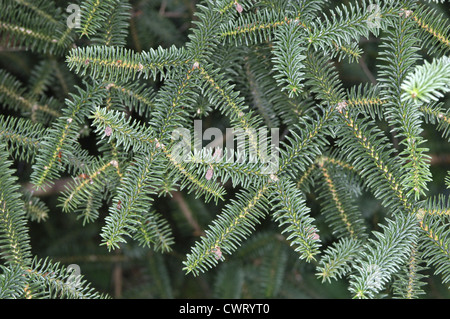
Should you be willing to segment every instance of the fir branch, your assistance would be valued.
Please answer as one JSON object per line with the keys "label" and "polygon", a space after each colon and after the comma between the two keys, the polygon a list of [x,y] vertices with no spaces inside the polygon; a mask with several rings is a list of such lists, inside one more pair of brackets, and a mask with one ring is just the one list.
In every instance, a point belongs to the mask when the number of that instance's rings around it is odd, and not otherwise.
{"label": "fir branch", "polygon": [[[412,212],[414,208],[408,198],[397,174],[399,170],[398,164],[391,159],[389,155],[393,151],[382,132],[375,127],[371,127],[367,121],[356,118],[354,114],[344,107],[340,112],[347,129],[342,137],[339,141],[339,145],[344,153],[349,154],[349,160],[354,163],[355,169],[359,171],[367,186],[372,189],[375,196],[382,200],[383,204],[393,210],[400,209]],[[350,145],[357,148],[352,155],[346,151]]]}
{"label": "fir branch", "polygon": [[213,154],[212,149],[204,148],[198,154],[195,149],[194,152],[188,155],[185,161],[189,163],[189,171],[197,171],[199,176],[205,176],[209,170],[213,174],[212,178],[225,185],[230,180],[234,188],[235,187],[240,186],[245,188],[251,185],[257,186],[266,181],[268,176],[265,173],[263,167],[266,163],[258,158],[246,157],[244,153],[235,152],[231,149],[226,149],[218,148]]}
{"label": "fir branch", "polygon": [[323,181],[321,189],[321,192],[317,198],[321,200],[322,212],[334,235],[338,238],[345,236],[354,239],[364,239],[366,236],[365,232],[366,228],[361,214],[357,208],[355,202],[350,193],[348,180],[345,175],[340,174],[323,162],[319,162],[318,164],[323,176]]}
{"label": "fir branch", "polygon": [[316,94],[316,99],[321,100],[325,103],[328,103],[332,105],[336,105],[344,100],[345,100],[345,92],[340,81],[335,67],[331,65],[328,57],[322,54],[317,55],[314,51],[308,50],[307,59],[305,60],[306,70],[305,78],[307,79],[306,84],[311,88],[311,92]]}
{"label": "fir branch", "polygon": [[268,48],[262,47],[255,47],[248,50],[245,62],[246,77],[249,83],[243,83],[244,87],[248,85],[249,92],[247,94],[254,103],[259,113],[269,127],[279,127],[278,123],[280,118],[283,124],[290,126],[297,123],[304,110],[308,107],[312,100],[298,96],[291,96],[285,91],[281,92],[277,84],[276,80],[268,70],[272,70],[274,66],[272,60],[268,58],[273,56]]}
{"label": "fir branch", "polygon": [[142,214],[148,209],[152,200],[150,195],[155,194],[155,190],[160,182],[161,174],[162,170],[159,166],[157,157],[153,155],[145,156],[140,156],[135,159],[135,163],[129,165],[110,209],[110,214],[106,218],[106,224],[102,229],[102,245],[106,245],[109,250],[119,248],[119,244],[126,242],[124,236],[131,237],[133,232],[139,227],[138,216]]}
{"label": "fir branch", "polygon": [[104,25],[103,23],[107,18],[110,14],[114,7],[116,0],[108,0],[104,1],[96,0],[87,0],[82,3],[81,8],[81,25],[78,31],[81,36],[85,36],[90,37],[95,34],[99,32]]}
{"label": "fir branch", "polygon": [[428,103],[439,100],[446,93],[450,91],[450,58],[445,56],[433,60],[431,63],[424,61],[424,64],[416,67],[414,71],[409,74],[401,85],[403,91],[402,98],[409,101],[414,101],[421,104]]}
{"label": "fir branch", "polygon": [[5,267],[4,265],[0,265],[0,299],[18,299],[23,298],[26,288],[27,288],[26,279],[24,275],[24,271],[19,264],[12,267]]}
{"label": "fir branch", "polygon": [[250,110],[248,110],[248,106],[244,104],[244,99],[238,95],[238,92],[233,92],[233,87],[223,80],[223,76],[216,73],[215,71],[212,76],[201,65],[199,68],[199,73],[209,87],[206,89],[204,94],[209,98],[210,103],[220,109],[223,114],[229,118],[232,126],[236,129],[235,132],[239,141],[239,135],[248,136],[249,149],[256,150],[258,157],[259,155],[259,149],[257,133],[256,134],[257,129],[261,124],[261,118]]}
{"label": "fir branch", "polygon": [[335,113],[334,107],[329,107],[323,111],[323,115],[317,115],[315,117],[304,117],[301,124],[291,131],[292,136],[287,136],[286,139],[289,143],[280,143],[285,148],[280,150],[280,161],[278,175],[289,175],[296,179],[296,175],[306,170],[306,167],[318,156],[328,143],[325,137],[328,132],[328,125],[333,118]]}
{"label": "fir branch", "polygon": [[33,194],[24,188],[22,191],[23,193],[24,209],[26,213],[27,218],[32,221],[41,222],[48,220],[50,210],[47,206],[39,197],[33,196]]}
{"label": "fir branch", "polygon": [[116,46],[126,46],[126,38],[128,34],[129,21],[131,17],[131,6],[128,2],[128,0],[116,0],[112,2],[111,7],[107,16],[106,20],[101,22],[101,27],[93,34],[92,43],[97,45]]}
{"label": "fir branch", "polygon": [[52,76],[53,76],[52,72],[53,70],[52,66],[53,62],[52,60],[43,60],[35,66],[31,72],[29,83],[30,90],[32,95],[37,96],[42,96],[49,87],[52,80]]}
{"label": "fir branch", "polygon": [[154,136],[155,134],[151,127],[140,125],[137,120],[127,116],[123,111],[109,111],[105,108],[98,106],[97,105],[89,118],[93,119],[92,125],[95,126],[95,131],[102,139],[107,138],[108,143],[114,142],[117,147],[123,147],[124,151],[128,151],[132,148],[136,152],[150,152],[155,146],[157,142]]}
{"label": "fir branch", "polygon": [[194,26],[191,30],[191,34],[187,35],[189,40],[186,45],[187,50],[193,62],[203,63],[205,61],[210,57],[214,49],[218,45],[217,32],[217,28],[228,16],[228,14],[222,14],[213,8],[211,8],[211,5],[207,6],[198,3],[194,15],[197,20],[194,24]]}
{"label": "fir branch", "polygon": [[[134,152],[145,152],[148,154],[163,153],[165,157],[171,164],[171,168],[168,173],[171,178],[174,178],[173,183],[179,182],[182,189],[188,186],[191,191],[194,190],[199,196],[205,194],[205,199],[208,200],[212,197],[216,200],[223,198],[224,191],[219,184],[201,178],[194,172],[182,161],[177,157],[177,153],[172,149],[173,145],[171,144],[166,145],[153,136],[157,134],[150,129],[152,128],[137,124],[137,122],[131,123],[131,118],[124,120],[125,115],[121,112],[106,111],[98,106],[93,116],[94,120],[93,124],[97,126],[97,132],[103,132],[103,136],[109,135],[109,139],[115,139],[117,147],[122,145],[126,151],[132,147]],[[173,139],[168,143],[174,143]]]}
{"label": "fir branch", "polygon": [[378,118],[383,119],[385,115],[384,115],[383,111],[386,104],[387,100],[380,97],[382,93],[379,85],[361,84],[361,85],[352,87],[346,92],[347,97],[346,102],[349,107],[356,108],[360,111],[370,116],[374,119]]}
{"label": "fir branch", "polygon": [[44,97],[39,98],[27,92],[26,88],[22,84],[21,82],[12,75],[3,70],[0,70],[1,81],[0,86],[0,102],[14,110],[21,110],[24,116],[28,116],[35,122],[47,123],[61,115],[59,110],[60,106],[55,100]]}
{"label": "fir branch", "polygon": [[436,9],[428,7],[418,2],[416,10],[406,9],[401,13],[405,16],[411,16],[414,21],[420,29],[419,36],[423,42],[423,46],[427,48],[430,53],[436,52],[441,53],[445,53],[447,54],[450,48],[450,25],[445,19],[443,14],[439,14]]}
{"label": "fir branch", "polygon": [[241,1],[233,0],[217,0],[215,4],[215,10],[216,10],[222,14],[225,14],[231,12],[235,12],[235,14],[239,14],[244,11],[249,10],[252,6],[251,1],[245,0],[239,0]]}
{"label": "fir branch", "polygon": [[84,202],[89,200],[92,195],[96,193],[99,195],[104,192],[106,175],[107,177],[110,170],[114,170],[118,163],[113,160],[105,163],[102,161],[92,163],[87,167],[86,167],[84,172],[75,178],[72,184],[68,185],[66,191],[60,198],[63,212],[73,211],[77,206]]}
{"label": "fir branch", "polygon": [[236,45],[240,45],[244,44],[248,46],[251,44],[267,42],[273,39],[273,31],[277,29],[280,26],[286,24],[298,24],[305,28],[307,27],[296,17],[289,17],[282,13],[269,9],[264,9],[262,10],[258,10],[255,15],[244,15],[240,17],[235,21],[231,20],[227,23],[222,24],[219,36],[223,44],[232,43]]}
{"label": "fir branch", "polygon": [[374,13],[372,9],[373,2],[362,1],[362,2],[349,3],[348,6],[337,7],[330,13],[330,18],[325,15],[310,23],[310,27],[308,31],[307,39],[317,51],[322,50],[327,52],[336,45],[339,46],[357,41],[362,37],[368,38],[371,32],[377,36],[379,28],[384,29],[389,22],[390,18],[400,11],[399,1],[392,1],[389,3],[381,3],[375,0],[375,4],[379,11]]}
{"label": "fir branch", "polygon": [[2,9],[0,13],[0,31],[7,35],[1,39],[8,47],[19,46],[24,46],[36,52],[49,53],[59,55],[66,51],[69,46],[72,42],[72,31],[61,21],[55,20],[54,16],[61,16],[58,9],[50,3],[41,0],[37,3],[31,3],[27,1],[19,1],[5,0],[6,3],[2,4]]}
{"label": "fir branch", "polygon": [[[263,118],[266,125],[271,128],[279,127],[279,120],[276,114],[275,107],[273,101],[271,100],[274,83],[272,85],[272,76],[267,76],[265,66],[257,68],[256,64],[250,62],[248,57],[245,66],[245,78],[248,82],[247,100],[251,100],[250,104],[253,104],[253,108],[257,110],[258,114]],[[257,71],[263,71],[260,73]],[[246,93],[240,91],[244,94]]]}
{"label": "fir branch", "polygon": [[317,166],[316,168],[317,163],[313,163],[308,167],[298,180],[296,186],[301,190],[305,192],[305,193],[310,190],[309,187],[313,182],[312,181],[315,170],[316,172]]}
{"label": "fir branch", "polygon": [[395,27],[387,34],[387,38],[384,44],[380,59],[386,61],[386,65],[382,67],[382,77],[380,80],[382,84],[382,89],[388,94],[389,100],[386,106],[385,114],[389,124],[393,127],[397,137],[401,138],[400,143],[404,148],[399,155],[399,159],[405,165],[402,165],[402,184],[408,185],[407,195],[413,194],[416,200],[423,196],[427,190],[427,184],[431,179],[431,173],[429,167],[429,156],[425,155],[428,149],[423,148],[424,140],[421,135],[423,130],[421,120],[422,115],[417,105],[412,104],[402,99],[402,93],[399,89],[403,82],[406,74],[418,59],[415,34],[413,28],[411,28],[412,21],[407,18],[397,17],[393,22]]}
{"label": "fir branch", "polygon": [[59,13],[59,8],[56,8],[51,1],[39,0],[35,1],[21,0],[13,0],[22,6],[29,8],[36,14],[42,18],[51,22],[56,25],[62,25],[61,21],[56,20],[55,18]]}
{"label": "fir branch", "polygon": [[428,104],[420,104],[420,109],[424,115],[424,119],[426,123],[430,123],[435,125],[437,130],[442,132],[442,137],[448,140],[449,138],[449,131],[450,121],[449,110],[442,107],[443,103],[432,103]]}
{"label": "fir branch", "polygon": [[352,269],[351,261],[358,259],[359,255],[362,251],[363,242],[355,238],[343,237],[334,243],[325,250],[319,262],[316,275],[324,282],[326,281],[331,282],[331,279],[335,279],[342,278],[350,273]]}
{"label": "fir branch", "polygon": [[374,232],[375,239],[370,239],[363,249],[366,250],[363,254],[363,259],[359,265],[355,265],[356,272],[350,276],[350,290],[353,294],[354,298],[374,298],[398,270],[403,263],[407,261],[408,255],[417,240],[417,223],[414,215],[409,214],[407,215],[397,215],[393,220],[388,220],[386,224],[380,225],[383,229],[383,233]]}
{"label": "fir branch", "polygon": [[161,253],[168,252],[172,251],[172,247],[175,243],[174,240],[171,227],[167,220],[161,215],[151,210],[148,210],[138,217],[138,223],[139,225],[136,230],[132,235],[134,240],[136,240],[141,246],[148,247],[154,246],[154,250]]}
{"label": "fir branch", "polygon": [[91,192],[84,197],[86,197],[85,201],[78,206],[74,209],[74,213],[77,215],[77,219],[81,219],[83,226],[89,223],[93,222],[98,219],[99,215],[99,211],[102,205],[103,205],[103,201],[102,194],[97,192]]}
{"label": "fir branch", "polygon": [[[427,198],[427,199],[420,203],[420,207],[417,212],[417,216],[418,220],[422,220],[426,216],[431,216],[442,217],[450,215],[450,209],[449,211],[450,204],[450,200],[442,195],[437,196],[431,196]],[[446,182],[448,185],[448,178],[446,178]]]}
{"label": "fir branch", "polygon": [[286,232],[290,234],[287,239],[299,254],[301,259],[304,259],[308,262],[315,260],[315,256],[319,254],[320,238],[318,234],[318,230],[314,225],[314,219],[309,215],[310,210],[306,205],[299,191],[295,186],[295,184],[282,180],[277,182],[274,190],[270,195],[274,219],[283,229],[282,234]]}
{"label": "fir branch", "polygon": [[45,129],[40,123],[32,123],[29,119],[0,116],[0,140],[7,142],[7,147],[8,151],[13,158],[20,160],[24,160],[33,163],[35,155],[40,147],[41,140],[46,133]]}
{"label": "fir branch", "polygon": [[31,181],[34,185],[36,189],[50,185],[55,178],[59,176],[60,172],[63,168],[63,163],[67,162],[67,155],[70,154],[71,146],[76,144],[77,134],[80,125],[89,112],[90,107],[94,107],[95,104],[100,104],[104,94],[98,86],[94,85],[86,90],[79,89],[78,95],[72,95],[73,100],[66,100],[67,106],[64,110],[64,116],[58,118],[48,130],[45,136],[36,158],[36,162],[33,166],[34,170],[31,176]]}
{"label": "fir branch", "polygon": [[350,63],[357,62],[358,62],[362,55],[362,50],[358,45],[358,43],[353,43],[337,45],[339,44],[333,42],[335,51],[331,54],[331,58],[333,58],[338,57],[338,61],[340,61],[347,58]]}
{"label": "fir branch", "polygon": [[42,298],[54,299],[58,298],[62,299],[66,298],[75,299],[103,299],[107,297],[99,293],[85,280],[81,274],[73,274],[74,270],[69,271],[66,267],[60,265],[58,262],[54,263],[47,258],[45,259],[39,259],[35,257],[33,260],[30,268],[25,270],[26,276],[33,284],[38,286],[32,292],[39,295]]}
{"label": "fir branch", "polygon": [[26,267],[31,261],[31,247],[24,209],[24,204],[21,198],[20,187],[16,182],[17,178],[13,176],[14,171],[10,168],[12,164],[8,157],[8,153],[6,152],[4,143],[0,143],[0,148],[0,237],[0,254],[6,265],[17,265],[21,267]]}
{"label": "fir branch", "polygon": [[397,296],[398,298],[409,299],[419,298],[419,296],[425,294],[424,290],[421,288],[427,284],[423,280],[426,276],[420,272],[424,271],[425,267],[421,266],[421,254],[418,250],[417,245],[414,245],[411,250],[408,261],[407,262],[400,273],[397,274],[393,285],[394,292],[394,296]]}
{"label": "fir branch", "polygon": [[164,144],[169,144],[174,132],[180,128],[184,128],[188,126],[187,120],[189,119],[188,112],[192,105],[195,105],[195,100],[198,94],[194,89],[195,85],[196,70],[195,63],[193,67],[180,73],[180,77],[175,80],[167,80],[163,88],[160,89],[155,99],[155,107],[152,113],[150,124],[154,129],[157,141]]}
{"label": "fir branch", "polygon": [[292,24],[285,24],[278,28],[275,33],[275,40],[273,46],[273,52],[274,56],[273,60],[274,64],[274,69],[280,73],[273,76],[277,80],[278,84],[282,86],[282,90],[288,90],[290,98],[291,96],[299,94],[303,84],[304,71],[303,73],[304,66],[302,62],[306,57],[304,54],[306,50],[306,48],[302,46],[302,30],[298,25]]}
{"label": "fir branch", "polygon": [[224,254],[230,254],[237,249],[237,245],[244,239],[249,236],[251,232],[260,221],[265,214],[267,207],[266,196],[269,186],[267,184],[257,189],[251,189],[242,191],[237,194],[237,200],[233,200],[227,205],[220,215],[218,220],[213,221],[213,224],[205,232],[207,237],[202,237],[201,241],[198,241],[187,256],[186,261],[183,261],[185,272],[197,275],[218,264],[218,260],[224,260]]}
{"label": "fir branch", "polygon": [[422,219],[419,222],[420,228],[424,235],[425,236],[421,236],[420,247],[423,251],[422,255],[428,265],[434,267],[434,273],[437,275],[441,275],[443,283],[446,283],[450,281],[450,235],[449,237],[450,231],[448,218],[446,216],[432,215],[424,215]]}
{"label": "fir branch", "polygon": [[183,49],[179,49],[173,46],[167,49],[159,48],[139,53],[123,47],[89,46],[81,48],[72,49],[67,56],[66,61],[69,69],[83,76],[88,75],[103,81],[134,80],[142,76],[144,79],[151,78],[156,79],[159,74],[161,79],[170,77],[176,72],[178,67],[185,65],[190,60]]}
{"label": "fir branch", "polygon": [[112,95],[117,97],[121,102],[125,106],[134,111],[140,116],[144,116],[146,118],[150,118],[151,113],[155,107],[155,93],[152,88],[145,84],[135,83],[109,82],[111,83],[107,83],[105,87],[110,91]]}
{"label": "fir branch", "polygon": [[172,148],[168,148],[163,144],[161,144],[161,148],[164,154],[174,168],[169,171],[168,178],[172,179],[172,183],[180,184],[180,190],[187,188],[189,193],[194,191],[197,196],[201,196],[204,195],[205,201],[207,202],[213,197],[216,203],[219,199],[224,200],[225,191],[222,186],[213,179],[197,175],[194,169],[186,163],[182,162],[174,153]]}

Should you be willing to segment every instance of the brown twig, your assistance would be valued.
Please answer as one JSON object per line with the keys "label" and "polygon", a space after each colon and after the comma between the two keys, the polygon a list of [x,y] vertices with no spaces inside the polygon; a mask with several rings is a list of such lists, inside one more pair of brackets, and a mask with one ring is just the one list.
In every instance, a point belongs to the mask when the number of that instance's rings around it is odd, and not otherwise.
{"label": "brown twig", "polygon": [[195,236],[199,236],[204,235],[204,231],[202,230],[200,226],[194,218],[191,210],[186,202],[180,192],[172,192],[172,198],[176,201],[189,224],[194,228],[194,234]]}
{"label": "brown twig", "polygon": [[359,64],[361,68],[366,75],[369,79],[374,85],[377,84],[377,81],[375,77],[369,69],[363,57],[362,56],[359,60]]}
{"label": "brown twig", "polygon": [[51,187],[43,188],[41,188],[37,190],[35,189],[33,184],[29,183],[23,185],[23,188],[27,190],[36,196],[49,196],[53,195],[57,193],[61,193],[62,191],[66,190],[66,185],[73,182],[73,178],[72,177],[68,177],[66,178],[62,178],[55,181]]}

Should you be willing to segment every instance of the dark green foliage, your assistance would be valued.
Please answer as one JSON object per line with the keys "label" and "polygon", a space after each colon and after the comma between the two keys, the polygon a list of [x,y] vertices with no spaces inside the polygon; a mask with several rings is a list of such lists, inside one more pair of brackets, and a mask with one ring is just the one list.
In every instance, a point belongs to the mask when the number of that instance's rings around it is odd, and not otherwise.
{"label": "dark green foliage", "polygon": [[315,297],[364,298],[406,298],[447,297],[450,279],[448,165],[438,162],[448,151],[449,128],[448,99],[450,80],[448,11],[445,4],[411,0],[299,1],[203,0],[123,0],[49,1],[5,0],[0,5],[0,133],[0,298],[101,298],[105,297],[184,298],[305,298]]}

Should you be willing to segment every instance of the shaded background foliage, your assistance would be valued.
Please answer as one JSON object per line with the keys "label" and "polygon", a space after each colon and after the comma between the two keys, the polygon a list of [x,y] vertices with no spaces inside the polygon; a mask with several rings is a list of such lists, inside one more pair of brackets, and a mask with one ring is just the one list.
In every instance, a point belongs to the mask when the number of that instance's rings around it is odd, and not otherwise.
{"label": "shaded background foliage", "polygon": [[[108,209],[104,206],[97,221],[83,225],[76,215],[63,213],[55,195],[61,190],[66,180],[64,175],[53,189],[40,195],[51,211],[45,221],[30,221],[29,225],[33,254],[49,257],[64,264],[78,264],[83,275],[95,288],[116,298],[265,298],[346,298],[351,296],[344,278],[334,283],[322,283],[316,276],[315,263],[308,264],[300,260],[285,241],[278,236],[276,226],[268,220],[259,225],[258,230],[226,262],[198,277],[187,275],[182,271],[182,262],[192,246],[222,208],[224,204],[206,203],[185,192],[172,191],[172,197],[157,198],[153,207],[165,216],[170,223],[176,240],[172,252],[163,254],[141,247],[131,241],[118,250],[110,253],[100,243],[101,239],[99,235]],[[133,0],[127,47],[139,52],[149,48],[177,46],[185,44],[194,16],[196,1],[180,0]],[[345,86],[349,88],[356,84],[373,81],[377,72],[378,39],[370,38],[361,41],[361,47],[364,51],[359,63],[349,63],[345,60],[335,62]],[[433,181],[429,186],[431,194],[448,194],[445,184],[445,177],[450,167],[450,145],[430,126],[424,125],[425,146],[430,149]],[[27,83],[40,59],[38,55],[29,52],[0,48],[0,67],[17,76],[23,83]],[[386,215],[386,211],[372,195],[363,192],[358,198],[358,204],[364,215],[368,230],[376,230]],[[78,78],[68,70],[63,58],[54,60],[62,75],[49,85],[47,94],[63,101],[72,86],[80,83]],[[320,197],[312,190],[307,198],[321,233],[322,245],[326,248],[331,232],[320,214]],[[429,276],[426,298],[450,298],[449,290],[433,276]],[[204,126],[225,128],[227,124],[222,122],[222,118],[213,112],[204,118]],[[24,162],[16,161],[18,178],[30,176],[31,167]],[[95,137],[88,133],[82,140],[82,145],[96,155]],[[435,4],[448,17],[448,4]],[[71,1],[55,1],[59,7],[65,8]],[[236,189],[228,187],[228,197],[232,198]],[[332,1],[331,6],[349,1]],[[80,39],[78,44],[82,46],[88,40]],[[210,108],[205,100],[203,107]],[[391,136],[395,146],[395,137]]]}

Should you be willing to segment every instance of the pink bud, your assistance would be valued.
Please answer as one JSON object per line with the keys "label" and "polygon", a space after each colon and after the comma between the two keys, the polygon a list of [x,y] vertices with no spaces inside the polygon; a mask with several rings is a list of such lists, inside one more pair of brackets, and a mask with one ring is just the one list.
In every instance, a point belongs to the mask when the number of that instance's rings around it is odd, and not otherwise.
{"label": "pink bud", "polygon": [[236,6],[236,10],[239,12],[237,13],[242,13],[243,9],[241,5],[240,4],[236,2],[235,4]]}
{"label": "pink bud", "polygon": [[207,180],[210,180],[211,179],[213,175],[213,171],[212,168],[209,168],[207,172],[205,177],[206,177]]}
{"label": "pink bud", "polygon": [[319,240],[320,238],[320,236],[316,233],[314,228],[308,228],[307,231],[309,233],[308,236],[310,238],[313,240]]}
{"label": "pink bud", "polygon": [[111,136],[112,133],[112,129],[110,127],[106,127],[105,131],[105,135],[107,136]]}
{"label": "pink bud", "polygon": [[221,259],[222,255],[222,253],[220,249],[220,247],[216,246],[218,247],[216,247],[212,250],[216,256],[215,255],[216,260],[217,260]]}

